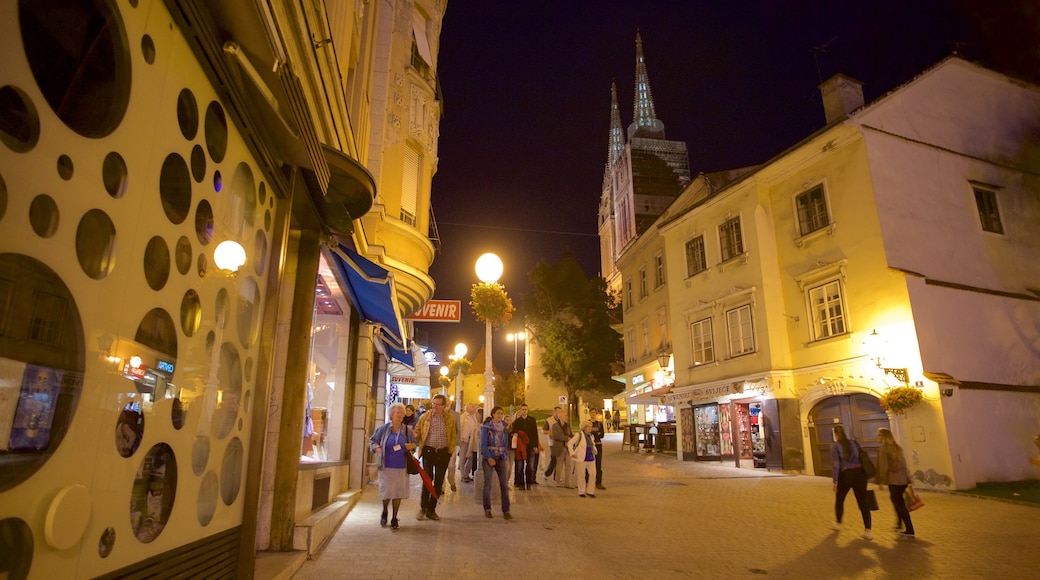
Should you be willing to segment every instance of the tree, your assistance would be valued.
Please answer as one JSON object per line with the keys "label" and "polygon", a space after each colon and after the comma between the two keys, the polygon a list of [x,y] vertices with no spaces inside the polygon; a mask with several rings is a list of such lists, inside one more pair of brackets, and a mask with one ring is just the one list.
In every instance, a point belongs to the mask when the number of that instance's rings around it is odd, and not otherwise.
{"label": "tree", "polygon": [[578,394],[602,397],[616,395],[624,386],[612,379],[615,370],[623,359],[623,339],[610,325],[612,318],[616,319],[620,305],[618,300],[608,292],[606,282],[600,277],[590,279],[570,253],[553,265],[541,260],[529,275],[534,291],[524,298],[522,310],[531,333],[530,338],[542,348],[543,375],[550,380],[563,384],[567,392],[568,399],[573,405]]}
{"label": "tree", "polygon": [[499,405],[508,410],[512,407],[514,412],[518,409],[521,404],[525,402],[526,392],[526,384],[523,373],[514,373],[510,372],[506,374],[496,373],[495,380],[495,405]]}

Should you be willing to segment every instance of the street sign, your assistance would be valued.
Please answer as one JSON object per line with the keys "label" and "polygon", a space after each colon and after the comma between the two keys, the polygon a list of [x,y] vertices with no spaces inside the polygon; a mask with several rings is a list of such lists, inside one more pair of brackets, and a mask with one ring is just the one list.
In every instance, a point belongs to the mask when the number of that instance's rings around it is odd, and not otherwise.
{"label": "street sign", "polygon": [[430,322],[451,322],[458,323],[461,319],[461,300],[429,300],[416,312],[404,318],[408,320]]}
{"label": "street sign", "polygon": [[566,405],[568,400],[566,395],[563,395],[559,396],[559,405]]}

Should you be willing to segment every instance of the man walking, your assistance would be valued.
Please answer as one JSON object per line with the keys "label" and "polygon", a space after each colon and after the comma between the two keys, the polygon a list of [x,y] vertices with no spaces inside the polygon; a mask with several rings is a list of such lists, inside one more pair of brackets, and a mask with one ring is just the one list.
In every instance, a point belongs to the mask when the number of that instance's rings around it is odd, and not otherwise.
{"label": "man walking", "polygon": [[591,434],[593,438],[596,450],[595,457],[595,488],[598,490],[606,490],[602,483],[602,455],[603,453],[602,440],[605,433],[604,420],[600,417],[598,409],[590,409],[592,428]]}
{"label": "man walking", "polygon": [[556,462],[556,471],[555,480],[558,487],[576,487],[576,482],[571,481],[573,468],[570,455],[566,448],[566,444],[571,438],[573,434],[570,424],[561,408],[557,406],[554,408],[553,419],[550,423],[552,441],[552,453]]}
{"label": "man walking", "polygon": [[476,458],[476,451],[479,441],[474,438],[479,437],[479,420],[476,411],[476,404],[468,403],[465,408],[465,413],[460,420],[459,436],[460,442],[460,456],[462,460],[462,475],[461,482],[471,483],[477,467]]}
{"label": "man walking", "polygon": [[[517,418],[514,422],[512,428],[514,432],[524,432],[527,436],[527,442],[525,446],[526,455],[523,461],[518,460],[514,477],[514,489],[530,489],[532,485],[537,485],[536,474],[538,463],[538,456],[541,446],[539,442],[539,431],[537,422],[534,418],[529,416],[529,408],[527,404],[522,404]],[[521,455],[518,448],[517,457]]]}
{"label": "man walking", "polygon": [[446,409],[446,396],[439,394],[433,398],[432,409],[421,416],[416,425],[416,437],[424,469],[433,480],[436,498],[423,485],[420,510],[417,516],[418,521],[424,519],[439,520],[440,518],[436,513],[437,498],[443,493],[443,485],[451,454],[457,442],[457,430],[453,417]]}

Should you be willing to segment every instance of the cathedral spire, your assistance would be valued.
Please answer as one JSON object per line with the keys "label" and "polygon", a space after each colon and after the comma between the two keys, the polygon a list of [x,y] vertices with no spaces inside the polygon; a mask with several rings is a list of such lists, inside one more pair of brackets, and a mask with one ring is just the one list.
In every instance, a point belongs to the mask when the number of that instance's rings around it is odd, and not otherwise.
{"label": "cathedral spire", "polygon": [[612,167],[620,156],[624,148],[625,144],[617,98],[617,93],[616,84],[612,79],[611,95],[610,131],[608,149],[608,167]]}
{"label": "cathedral spire", "polygon": [[656,118],[652,96],[650,88],[647,69],[644,57],[641,36],[637,30],[636,43],[636,67],[633,123],[628,128],[628,138],[639,137],[665,139],[664,124]]}

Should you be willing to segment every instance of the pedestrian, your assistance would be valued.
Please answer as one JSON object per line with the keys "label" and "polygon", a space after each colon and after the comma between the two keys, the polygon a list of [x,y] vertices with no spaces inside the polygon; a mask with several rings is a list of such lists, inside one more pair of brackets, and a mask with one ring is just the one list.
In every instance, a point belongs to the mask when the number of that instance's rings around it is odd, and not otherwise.
{"label": "pedestrian", "polygon": [[590,409],[592,429],[591,433],[594,441],[595,449],[595,487],[598,491],[607,489],[602,484],[603,477],[602,468],[602,453],[603,451],[602,440],[605,434],[604,424],[600,417],[598,409]]}
{"label": "pedestrian", "polygon": [[[453,493],[457,491],[456,479],[457,459],[459,452],[458,444],[450,450],[450,456],[448,465],[446,471],[446,478]],[[449,406],[447,412],[450,413],[456,426],[460,425],[460,414]]]}
{"label": "pedestrian", "polygon": [[619,409],[614,409],[613,414],[613,428],[615,432],[620,431],[620,413]]}
{"label": "pedestrian", "polygon": [[420,510],[417,515],[418,520],[429,519],[437,521],[441,518],[436,514],[437,498],[441,496],[451,451],[455,447],[457,440],[457,430],[452,416],[446,409],[446,396],[439,394],[432,399],[432,409],[421,415],[416,424],[416,436],[424,469],[433,480],[435,494],[433,494],[423,485]]}
{"label": "pedestrian", "polygon": [[863,451],[857,441],[849,440],[842,425],[834,425],[833,430],[834,441],[831,447],[831,454],[833,478],[833,488],[835,492],[835,530],[840,530],[844,509],[844,501],[850,489],[854,492],[857,504],[862,515],[864,530],[862,537],[867,540],[873,540],[873,535],[871,529],[871,514],[866,501],[867,487],[867,477],[860,460],[860,456]]}
{"label": "pedestrian", "polygon": [[480,440],[473,438],[479,436],[480,422],[476,410],[476,404],[468,403],[465,408],[465,412],[460,419],[459,435],[460,443],[460,455],[463,459],[462,464],[462,482],[469,483],[473,481],[473,477],[477,468],[477,447]]}
{"label": "pedestrian", "polygon": [[370,449],[375,455],[375,462],[377,467],[380,497],[382,501],[381,526],[386,528],[388,516],[388,505],[392,502],[392,517],[390,524],[392,529],[399,529],[398,517],[401,500],[409,497],[409,477],[407,473],[408,456],[416,447],[416,440],[412,429],[404,424],[405,406],[399,402],[394,402],[389,409],[390,422],[385,423],[376,429],[370,439]]}
{"label": "pedestrian", "polygon": [[[513,432],[518,435],[517,454],[514,479],[514,487],[521,489],[531,489],[531,485],[538,485],[536,476],[541,448],[539,441],[539,431],[537,421],[529,415],[529,408],[527,404],[522,404],[513,425]],[[521,451],[521,440],[527,441]]]}
{"label": "pedestrian", "polygon": [[575,472],[579,497],[587,497],[596,498],[595,494],[587,491],[588,476],[594,465],[596,450],[592,434],[593,426],[591,420],[585,420],[580,425],[580,431],[567,442],[567,450],[569,455],[575,461]]}
{"label": "pedestrian", "polygon": [[912,538],[916,537],[909,510],[904,499],[904,493],[910,485],[910,476],[903,448],[896,442],[892,432],[886,428],[878,428],[878,439],[881,443],[878,458],[877,481],[879,489],[883,489],[888,484],[890,498],[897,515],[896,529],[901,536]]}
{"label": "pedestrian", "polygon": [[484,477],[483,502],[485,517],[492,518],[491,505],[491,488],[492,474],[497,474],[499,480],[503,517],[507,520],[511,520],[508,483],[509,479],[508,471],[509,467],[508,462],[510,438],[508,426],[504,419],[505,413],[501,406],[496,406],[492,409],[490,418],[481,428],[480,441],[482,457],[482,465]]}
{"label": "pedestrian", "polygon": [[556,475],[555,479],[557,487],[576,488],[571,479],[573,466],[571,461],[571,457],[566,448],[566,443],[574,436],[570,424],[561,408],[557,406],[554,410],[553,419],[550,423],[552,442],[552,453],[556,461],[555,470]]}
{"label": "pedestrian", "polygon": [[547,464],[543,472],[543,481],[555,476],[556,457],[551,451],[553,447],[553,440],[551,432],[551,422],[554,420],[555,410],[553,415],[543,420],[542,431],[546,438],[546,448],[550,451],[543,455],[547,455]]}
{"label": "pedestrian", "polygon": [[405,409],[405,415],[403,421],[404,424],[414,429],[414,427],[418,418],[416,414],[415,407],[409,404],[404,407]]}

